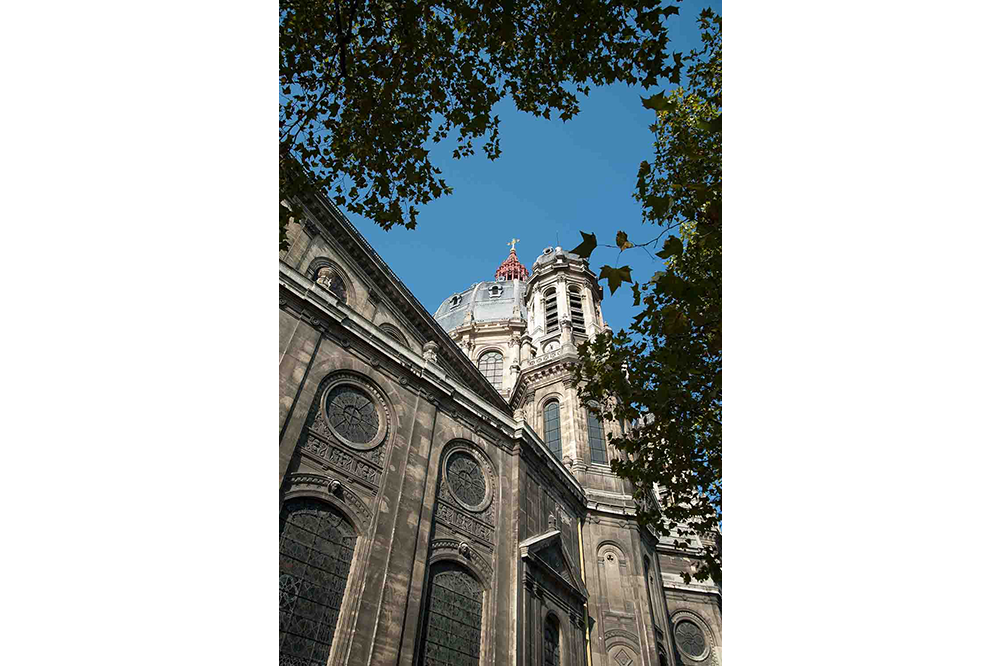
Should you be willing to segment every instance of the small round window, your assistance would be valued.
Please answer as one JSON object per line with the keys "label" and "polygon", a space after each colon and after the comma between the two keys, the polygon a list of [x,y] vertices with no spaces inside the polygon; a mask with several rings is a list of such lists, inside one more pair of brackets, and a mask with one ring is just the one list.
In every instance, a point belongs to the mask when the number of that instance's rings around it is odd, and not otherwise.
{"label": "small round window", "polygon": [[458,450],[448,455],[444,465],[448,488],[455,499],[469,510],[480,511],[486,508],[491,502],[491,492],[490,483],[486,476],[482,463],[467,450]]}
{"label": "small round window", "polygon": [[340,380],[328,389],[323,400],[324,412],[328,426],[335,436],[344,443],[356,449],[371,449],[382,443],[387,433],[387,411],[384,401],[368,388],[367,383],[354,380]]}
{"label": "small round window", "polygon": [[689,657],[697,659],[704,657],[706,652],[707,644],[704,634],[701,629],[694,622],[687,620],[681,620],[675,627],[674,633],[677,645],[683,654]]}

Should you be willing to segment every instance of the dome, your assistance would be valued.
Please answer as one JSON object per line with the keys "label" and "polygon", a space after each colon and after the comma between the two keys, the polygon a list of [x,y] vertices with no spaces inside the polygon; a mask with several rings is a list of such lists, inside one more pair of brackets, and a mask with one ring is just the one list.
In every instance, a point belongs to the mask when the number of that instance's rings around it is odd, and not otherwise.
{"label": "dome", "polygon": [[565,250],[558,246],[554,248],[550,246],[545,248],[542,253],[535,261],[532,267],[532,271],[537,271],[540,267],[555,261],[556,259],[580,261],[586,261],[578,255]]}
{"label": "dome", "polygon": [[444,300],[433,316],[446,331],[451,331],[466,323],[470,311],[474,322],[483,322],[507,320],[516,317],[527,321],[527,310],[523,302],[526,284],[523,280],[512,280],[487,281],[476,283],[464,291],[456,293]]}

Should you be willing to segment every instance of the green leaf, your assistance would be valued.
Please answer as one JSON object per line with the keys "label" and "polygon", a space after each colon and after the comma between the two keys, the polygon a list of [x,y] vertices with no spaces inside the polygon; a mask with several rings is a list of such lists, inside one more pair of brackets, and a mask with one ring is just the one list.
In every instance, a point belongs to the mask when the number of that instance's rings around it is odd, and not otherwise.
{"label": "green leaf", "polygon": [[703,120],[698,122],[697,125],[701,130],[715,134],[721,132],[722,128],[722,121],[721,114],[709,120]]}
{"label": "green leaf", "polygon": [[640,96],[643,107],[657,111],[665,111],[675,106],[674,102],[670,101],[665,97],[665,93],[662,91],[645,99]]}
{"label": "green leaf", "polygon": [[634,247],[634,244],[628,240],[627,234],[624,232],[619,230],[616,235],[616,243],[620,250],[625,250]]}
{"label": "green leaf", "polygon": [[664,196],[650,196],[646,197],[644,203],[646,207],[650,209],[655,218],[664,218],[668,216],[670,209],[674,203],[673,197],[668,195]]}
{"label": "green leaf", "polygon": [[662,250],[654,255],[660,258],[666,260],[672,256],[679,255],[683,250],[683,244],[680,238],[676,236],[670,236],[665,242]]}
{"label": "green leaf", "polygon": [[583,242],[575,248],[569,251],[573,254],[580,256],[581,258],[588,259],[597,245],[595,234],[589,234],[581,231],[581,235],[583,238]]}
{"label": "green leaf", "polygon": [[601,267],[601,272],[598,279],[602,279],[607,278],[609,287],[612,295],[621,286],[622,282],[632,283],[631,275],[629,266],[625,266],[617,268],[606,265]]}
{"label": "green leaf", "polygon": [[648,161],[643,160],[640,164],[637,179],[637,184],[636,186],[640,196],[644,198],[646,194],[647,187],[646,178],[651,172],[651,166]]}

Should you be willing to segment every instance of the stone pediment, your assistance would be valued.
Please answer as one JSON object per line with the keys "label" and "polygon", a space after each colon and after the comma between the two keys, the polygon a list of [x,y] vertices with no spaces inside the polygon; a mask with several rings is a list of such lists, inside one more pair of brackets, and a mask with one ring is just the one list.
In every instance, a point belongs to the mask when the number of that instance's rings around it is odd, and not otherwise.
{"label": "stone pediment", "polygon": [[539,535],[520,542],[520,551],[522,560],[532,565],[535,570],[540,570],[548,573],[550,578],[558,582],[575,596],[584,601],[589,597],[585,586],[571,565],[572,560],[563,540],[561,530],[553,529]]}

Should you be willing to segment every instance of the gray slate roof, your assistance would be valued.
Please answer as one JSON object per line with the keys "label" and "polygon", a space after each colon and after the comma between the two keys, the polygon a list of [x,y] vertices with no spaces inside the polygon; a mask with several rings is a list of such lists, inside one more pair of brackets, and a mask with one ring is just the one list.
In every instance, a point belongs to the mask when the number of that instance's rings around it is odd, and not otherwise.
{"label": "gray slate roof", "polygon": [[[466,313],[471,309],[474,321],[481,322],[505,320],[513,317],[515,305],[521,319],[527,320],[527,310],[523,302],[525,290],[525,282],[518,280],[508,281],[485,281],[477,283],[463,291],[447,297],[433,316],[445,331],[451,331],[465,323]],[[499,295],[493,295],[494,287],[499,287]],[[457,305],[453,300],[458,297]]]}

